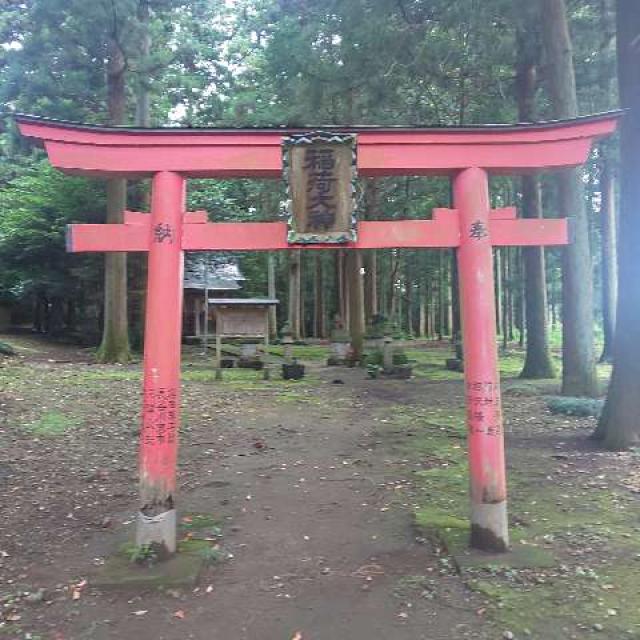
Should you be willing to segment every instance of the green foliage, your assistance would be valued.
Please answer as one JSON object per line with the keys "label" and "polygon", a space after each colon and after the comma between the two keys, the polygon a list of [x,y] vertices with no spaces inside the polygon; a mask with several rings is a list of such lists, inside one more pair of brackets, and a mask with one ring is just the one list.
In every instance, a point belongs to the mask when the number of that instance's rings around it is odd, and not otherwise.
{"label": "green foliage", "polygon": [[570,397],[558,396],[547,398],[547,406],[553,414],[560,414],[579,417],[599,417],[601,413],[604,404],[603,400],[578,397]]}
{"label": "green foliage", "polygon": [[22,168],[0,188],[0,296],[18,301],[42,298],[49,302],[59,301],[59,306],[70,300],[96,303],[100,273],[100,257],[74,256],[67,253],[65,247],[66,225],[74,221],[96,222],[101,219],[105,201],[98,184],[83,178],[68,178],[51,168],[45,160],[38,160]]}
{"label": "green foliage", "polygon": [[126,548],[125,552],[130,562],[136,564],[149,566],[158,561],[158,553],[153,544],[143,544],[141,545],[131,545]]}
{"label": "green foliage", "polygon": [[[190,126],[253,126],[363,124],[415,125],[511,122],[515,120],[513,69],[516,61],[515,30],[528,28],[535,46],[537,24],[531,3],[502,0],[433,0],[429,2],[397,2],[393,0],[235,0],[148,0],[150,20],[142,19],[140,0],[30,0],[25,3],[7,0],[0,19],[0,100],[6,112],[23,111],[59,118],[104,124],[107,119],[105,73],[109,41],[115,38],[126,59],[127,100],[126,123],[134,123],[136,91],[142,89],[150,95],[153,125],[178,124]],[[68,221],[100,222],[104,219],[103,184],[49,172],[27,140],[18,138],[9,120],[0,141],[0,296],[23,303],[25,310],[44,290],[57,300],[57,310],[72,301],[95,334],[101,308],[101,258],[65,255],[63,229]],[[414,332],[402,307],[411,301],[417,325],[417,299],[429,298],[430,304],[447,305],[452,278],[451,256],[442,251],[378,251],[378,288],[385,315],[393,308],[395,334],[411,340]],[[602,78],[612,76],[615,63],[610,12],[602,2],[570,3],[577,75],[584,112],[609,108],[615,96]],[[281,180],[191,180],[188,207],[206,209],[213,220],[281,220],[285,197]],[[376,201],[365,199],[365,188],[374,182],[362,178],[358,197],[363,215],[372,219],[426,218],[433,207],[450,205],[450,179],[426,177],[376,178]],[[266,255],[255,253],[240,255],[245,295],[264,295],[267,289]],[[509,178],[496,178],[492,186],[493,203],[499,206],[518,201],[518,185]],[[337,311],[337,288],[331,274],[335,256],[322,252],[328,318]],[[280,321],[285,319],[287,306],[287,256],[275,256]],[[548,251],[549,300],[559,305],[559,254]],[[310,291],[315,273],[310,256],[302,260],[303,289]],[[131,208],[144,202],[140,185],[130,186]],[[152,51],[147,55],[140,44],[148,33]],[[521,276],[517,274],[505,286],[517,290]],[[546,101],[539,91],[539,113],[545,113]],[[554,198],[545,195],[545,205],[551,212]]]}
{"label": "green foliage", "polygon": [[221,548],[217,547],[208,546],[200,552],[203,559],[206,564],[218,564],[223,562],[227,560],[229,556]]}

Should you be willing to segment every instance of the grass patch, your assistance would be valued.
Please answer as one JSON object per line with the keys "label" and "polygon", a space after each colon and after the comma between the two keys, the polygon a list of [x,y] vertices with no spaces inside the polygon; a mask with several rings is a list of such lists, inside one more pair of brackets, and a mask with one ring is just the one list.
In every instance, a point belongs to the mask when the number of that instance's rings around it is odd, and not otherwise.
{"label": "grass patch", "polygon": [[[330,354],[330,349],[328,345],[293,345],[292,349],[294,358],[301,361],[310,361],[321,362],[326,360]],[[283,347],[280,345],[273,345],[268,348],[268,353],[283,358]]]}
{"label": "grass patch", "polygon": [[141,381],[142,377],[142,373],[139,369],[117,368],[102,368],[98,369],[93,368],[82,371],[75,371],[71,373],[60,377],[59,379],[67,383],[75,385],[83,385],[94,382],[115,381]]}
{"label": "grass patch", "polygon": [[42,437],[56,437],[64,434],[80,425],[80,419],[59,412],[51,411],[45,413],[38,419],[34,422],[25,426],[25,429],[34,435]]}

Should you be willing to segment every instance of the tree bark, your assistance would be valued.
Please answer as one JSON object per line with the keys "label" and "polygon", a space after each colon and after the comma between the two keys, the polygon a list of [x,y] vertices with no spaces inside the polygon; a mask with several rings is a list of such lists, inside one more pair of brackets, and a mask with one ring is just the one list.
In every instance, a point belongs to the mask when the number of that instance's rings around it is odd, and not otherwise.
{"label": "tree bark", "polygon": [[[365,281],[364,285],[365,305],[365,320],[367,324],[370,324],[373,317],[378,314],[379,310],[377,280],[378,282],[377,263],[377,252],[374,250],[370,250],[363,253],[362,259],[365,270]],[[370,220],[374,220],[378,219],[379,204],[379,192],[377,179],[373,178],[365,181],[365,219]]]}
{"label": "tree bark", "polygon": [[419,338],[426,338],[428,334],[428,312],[427,295],[426,282],[424,281],[420,283],[418,291],[419,293]]}
{"label": "tree bark", "polygon": [[502,302],[502,316],[503,336],[502,334],[503,349],[507,351],[511,331],[509,315],[509,299],[510,293],[509,270],[509,248],[505,247],[502,252],[502,257],[501,262],[502,272],[501,276],[503,293]]}
{"label": "tree bark", "polygon": [[502,263],[501,265],[502,256],[500,248],[494,248],[495,297],[496,317],[496,327],[497,335],[502,336],[503,332],[502,321],[502,298],[503,294],[502,273]]}
{"label": "tree bark", "polygon": [[[308,265],[301,250],[298,251],[299,257],[298,282],[299,302],[298,316],[300,340],[305,340],[308,335],[307,316],[306,312],[307,306],[307,298],[309,297],[313,302],[313,291],[311,291],[311,296],[307,296],[307,286],[313,283],[313,274],[310,282],[305,276],[305,269]],[[313,330],[313,325],[310,329]]]}
{"label": "tree bark", "polygon": [[[547,306],[545,256],[543,247],[524,247],[523,251],[526,340],[526,349],[525,362],[519,377],[529,379],[541,379],[556,377],[549,347],[547,320]],[[517,34],[518,58],[516,72],[516,94],[518,106],[518,114],[520,122],[531,122],[536,120],[536,112],[537,68],[539,60],[539,49],[536,38],[532,32],[529,20],[524,20]],[[543,218],[540,182],[538,175],[523,176],[521,183],[522,197],[522,214],[524,218]],[[526,17],[531,17],[528,12]]]}
{"label": "tree bark", "polygon": [[394,325],[397,321],[397,300],[396,281],[399,264],[399,257],[396,250],[391,250],[390,255],[390,263],[388,287],[388,309],[387,318],[390,323]]}
{"label": "tree bark", "polygon": [[615,327],[615,316],[617,293],[616,252],[615,182],[613,178],[609,159],[604,156],[600,180],[601,202],[600,220],[601,230],[601,268],[602,290],[602,305],[604,344],[600,362],[605,363],[612,362],[612,351]]}
{"label": "tree bark", "polygon": [[[275,261],[275,257],[273,253],[268,253],[267,258],[267,278],[268,296],[271,300],[276,298],[276,284]],[[277,312],[276,305],[270,305],[268,313],[268,322],[270,339],[273,340],[277,337]]]}
{"label": "tree bark", "polygon": [[149,0],[139,0],[138,11],[138,20],[141,27],[140,50],[140,63],[138,71],[136,87],[136,122],[137,126],[146,128],[151,126],[150,92],[149,61],[151,50],[150,15],[150,4]]}
{"label": "tree bark", "polygon": [[301,336],[300,297],[300,292],[301,280],[300,276],[301,269],[300,250],[293,250],[289,252],[289,292],[288,321],[293,339],[300,340]]}
{"label": "tree bark", "polygon": [[[563,256],[563,361],[562,394],[574,396],[593,396],[597,394],[597,382],[595,372],[593,324],[593,289],[591,256],[589,238],[589,223],[583,196],[583,186],[580,169],[564,169],[557,174],[559,211],[572,219],[574,230],[574,242],[565,249]],[[546,55],[546,73],[553,114],[556,119],[578,117],[575,76],[565,0],[542,0],[542,32]]]}
{"label": "tree bark", "polygon": [[[552,378],[556,375],[550,353],[546,313],[547,304],[544,249],[538,247],[525,247],[523,251],[525,285],[526,356],[524,365],[519,377],[529,379],[537,379]],[[542,218],[541,190],[538,176],[527,176],[522,179],[522,204],[523,218]]]}
{"label": "tree bark", "polygon": [[606,448],[616,450],[640,445],[640,395],[637,390],[640,377],[640,324],[637,319],[640,306],[640,261],[637,256],[640,239],[640,218],[638,207],[640,200],[640,182],[637,175],[637,169],[640,164],[640,66],[638,62],[640,54],[640,6],[636,0],[617,0],[617,19],[618,78],[621,106],[629,110],[621,125],[620,147],[621,159],[620,186],[621,202],[620,206],[618,255],[619,287],[616,328],[613,347],[614,363],[612,376],[604,409],[594,436],[602,441]]}
{"label": "tree bark", "polygon": [[349,326],[348,287],[348,283],[346,279],[346,255],[344,250],[339,250],[337,253],[336,270],[336,277],[338,289],[338,313],[340,317],[340,321],[345,328]]}
{"label": "tree bark", "polygon": [[361,252],[356,250],[348,250],[346,253],[346,269],[349,286],[349,330],[354,360],[360,361],[363,353],[365,329],[364,306],[364,279],[361,272],[362,268],[362,259]]}
{"label": "tree bark", "polygon": [[365,290],[365,315],[367,324],[370,324],[373,317],[378,314],[377,276],[377,254],[375,250],[364,251],[363,262],[365,270],[364,282]]}
{"label": "tree bark", "polygon": [[317,252],[315,256],[315,290],[314,313],[314,335],[317,339],[326,337],[325,306],[325,297],[324,284],[323,265],[321,252]]}
{"label": "tree bark", "polygon": [[460,308],[459,291],[459,280],[456,248],[451,251],[451,335],[452,341],[456,341],[460,339],[461,333]]}
{"label": "tree bark", "polygon": [[405,258],[405,272],[404,276],[405,284],[406,312],[407,334],[410,337],[414,335],[413,320],[413,312],[414,300],[412,267],[410,257],[408,254]]}
{"label": "tree bark", "polygon": [[[130,358],[130,350],[128,330],[127,289],[127,257],[125,252],[113,252],[105,254],[105,278],[103,334],[97,357],[100,362],[113,362],[126,363]],[[126,61],[124,52],[114,35],[109,39],[107,69],[107,90],[109,125],[121,125],[125,123],[126,101],[126,89],[125,85]],[[123,214],[126,204],[126,180],[119,178],[112,178],[107,181],[107,211],[106,222],[110,224],[120,224],[124,222]]]}
{"label": "tree bark", "polygon": [[438,263],[438,332],[437,330],[438,340],[442,341],[445,334],[446,306],[445,293],[445,286],[446,282],[444,253],[439,251],[438,256],[439,265]]}

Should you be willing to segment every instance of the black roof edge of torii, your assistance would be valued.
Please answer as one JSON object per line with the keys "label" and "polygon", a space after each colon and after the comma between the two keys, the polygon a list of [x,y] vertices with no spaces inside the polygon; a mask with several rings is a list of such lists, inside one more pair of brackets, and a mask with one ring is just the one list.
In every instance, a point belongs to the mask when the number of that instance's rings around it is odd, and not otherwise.
{"label": "black roof edge of torii", "polygon": [[467,125],[443,125],[421,126],[397,125],[285,125],[269,127],[191,127],[169,126],[150,128],[97,125],[44,117],[30,114],[17,113],[11,114],[16,122],[39,123],[55,127],[100,132],[154,133],[158,134],[195,133],[217,132],[222,133],[232,133],[243,132],[272,134],[277,131],[285,134],[309,131],[360,132],[399,132],[403,131],[432,132],[450,131],[452,133],[476,132],[485,130],[504,131],[533,130],[570,126],[581,123],[595,122],[612,118],[622,118],[627,110],[617,109],[608,111],[566,119],[518,123],[498,123]]}

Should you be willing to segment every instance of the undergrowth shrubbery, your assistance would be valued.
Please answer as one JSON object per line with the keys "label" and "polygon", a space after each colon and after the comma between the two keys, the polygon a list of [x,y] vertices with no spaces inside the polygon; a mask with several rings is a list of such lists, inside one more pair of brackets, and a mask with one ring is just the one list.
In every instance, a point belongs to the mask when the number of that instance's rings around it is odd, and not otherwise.
{"label": "undergrowth shrubbery", "polygon": [[548,409],[554,414],[560,414],[579,417],[599,417],[602,411],[604,401],[600,399],[573,397],[552,396],[546,399]]}

